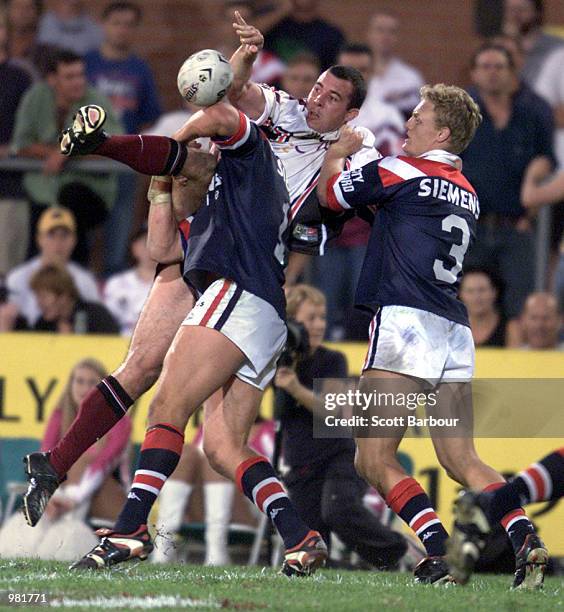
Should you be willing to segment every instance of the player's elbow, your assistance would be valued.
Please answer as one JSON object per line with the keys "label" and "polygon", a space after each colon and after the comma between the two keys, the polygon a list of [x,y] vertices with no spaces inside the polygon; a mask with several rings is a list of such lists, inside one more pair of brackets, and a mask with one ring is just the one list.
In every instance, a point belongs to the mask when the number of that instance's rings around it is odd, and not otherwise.
{"label": "player's elbow", "polygon": [[215,135],[224,137],[234,135],[237,131],[239,127],[239,111],[232,105],[220,102],[204,109],[204,112],[208,119],[211,125],[211,136]]}

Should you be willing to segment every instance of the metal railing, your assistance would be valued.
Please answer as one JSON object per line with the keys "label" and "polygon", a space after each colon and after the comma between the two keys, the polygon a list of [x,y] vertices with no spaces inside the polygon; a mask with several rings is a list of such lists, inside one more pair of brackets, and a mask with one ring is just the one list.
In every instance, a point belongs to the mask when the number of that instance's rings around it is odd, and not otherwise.
{"label": "metal railing", "polygon": [[[62,173],[69,170],[82,172],[90,174],[104,174],[111,173],[132,174],[136,172],[127,166],[116,161],[100,158],[94,158],[90,159],[69,159],[63,168]],[[45,161],[40,159],[21,157],[8,157],[0,160],[0,181],[2,171],[33,172],[41,172]]]}
{"label": "metal railing", "polygon": [[[552,213],[550,207],[543,207],[539,212],[537,218],[535,240],[536,244],[535,267],[535,291],[541,291],[547,288],[550,247],[550,240],[552,228]],[[110,173],[131,174],[136,172],[124,164],[111,160],[99,158],[92,158],[88,159],[70,159],[64,167],[63,172],[70,170],[83,172],[91,174],[106,174]],[[26,172],[33,171],[41,172],[44,162],[39,159],[19,157],[9,157],[0,160],[0,182],[2,178],[2,171],[9,171]]]}

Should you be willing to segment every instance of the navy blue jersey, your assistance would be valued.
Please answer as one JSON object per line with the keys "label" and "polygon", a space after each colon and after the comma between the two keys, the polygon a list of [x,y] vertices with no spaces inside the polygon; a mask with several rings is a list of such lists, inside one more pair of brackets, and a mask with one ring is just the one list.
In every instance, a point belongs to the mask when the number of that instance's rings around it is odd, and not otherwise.
{"label": "navy blue jersey", "polygon": [[479,204],[475,191],[459,169],[460,158],[442,151],[432,151],[421,157],[388,157],[369,163],[360,169],[345,171],[333,178],[328,188],[328,204],[334,210],[373,205],[378,205],[356,294],[357,306],[372,309],[388,305],[402,305],[427,311],[461,324],[469,326],[466,308],[457,297],[464,257],[475,236],[476,222],[479,215]]}
{"label": "navy blue jersey", "polygon": [[269,143],[254,123],[240,112],[240,125],[236,134],[229,139],[213,140],[222,151],[204,203],[191,220],[188,237],[182,241],[185,255],[183,273],[185,280],[200,293],[204,292],[212,280],[222,277],[233,280],[243,289],[263,299],[275,307],[281,318],[285,320],[284,275],[283,268],[286,254],[285,239],[288,221],[289,197],[285,182],[283,169],[273,153]]}

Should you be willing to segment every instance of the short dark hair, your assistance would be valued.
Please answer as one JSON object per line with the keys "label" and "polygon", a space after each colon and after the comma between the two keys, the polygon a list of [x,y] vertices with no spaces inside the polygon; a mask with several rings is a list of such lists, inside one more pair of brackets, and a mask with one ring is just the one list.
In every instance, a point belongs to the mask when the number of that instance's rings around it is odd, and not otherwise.
{"label": "short dark hair", "polygon": [[487,51],[497,51],[506,57],[509,66],[511,70],[515,70],[515,65],[512,54],[508,50],[508,49],[501,44],[493,42],[486,41],[475,51],[472,57],[471,62],[471,67],[475,68],[477,63],[478,57],[483,53]]}
{"label": "short dark hair", "polygon": [[46,63],[46,73],[49,74],[57,72],[58,68],[61,64],[70,64],[84,61],[82,57],[74,52],[66,49],[57,49],[48,59]]}
{"label": "short dark hair", "polygon": [[76,301],[80,298],[80,295],[73,278],[66,268],[54,265],[46,265],[35,272],[31,278],[29,285],[33,292],[44,291],[49,292],[58,296],[63,295],[67,295]]}
{"label": "short dark hair", "polygon": [[330,67],[328,71],[334,76],[339,79],[345,80],[351,83],[353,89],[347,109],[360,108],[366,98],[367,90],[366,84],[362,75],[357,69],[351,67],[339,65],[335,65]]}
{"label": "short dark hair", "polygon": [[368,54],[372,59],[373,55],[373,51],[368,45],[361,43],[345,43],[339,50],[339,54],[347,53],[356,54]]}
{"label": "short dark hair", "polygon": [[111,3],[104,8],[102,15],[102,19],[105,20],[111,15],[116,12],[129,11],[135,13],[136,22],[139,23],[142,18],[142,11],[140,7],[136,4],[132,2],[126,1],[117,1]]}

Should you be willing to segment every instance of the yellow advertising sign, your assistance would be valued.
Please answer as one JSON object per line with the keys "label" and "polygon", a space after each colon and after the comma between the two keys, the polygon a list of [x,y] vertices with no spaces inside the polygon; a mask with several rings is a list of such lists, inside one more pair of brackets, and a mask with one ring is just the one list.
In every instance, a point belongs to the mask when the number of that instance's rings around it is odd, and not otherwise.
{"label": "yellow advertising sign", "polygon": [[[76,362],[86,357],[98,358],[111,371],[119,365],[127,349],[127,340],[122,338],[22,334],[0,334],[0,438],[41,438],[48,417],[63,390],[70,371]],[[490,349],[477,352],[477,376],[484,378],[564,378],[564,354]],[[430,494],[440,515],[448,527],[452,519],[450,508],[459,486],[448,478],[436,460],[431,441],[427,438],[408,438],[402,443],[401,450],[410,456],[414,465],[414,475]],[[563,440],[556,438],[489,438],[477,440],[476,445],[481,457],[504,475],[515,473],[563,444]],[[553,554],[564,555],[564,501],[552,506],[540,503],[527,510],[538,525]],[[351,374],[358,374],[364,359],[366,347],[361,344],[334,345],[346,354]],[[133,440],[139,443],[143,439],[147,409],[152,395],[150,391],[138,403],[134,419]],[[271,414],[271,394],[267,393],[263,405],[263,414]],[[535,419],[535,407],[531,405],[531,418]]]}

